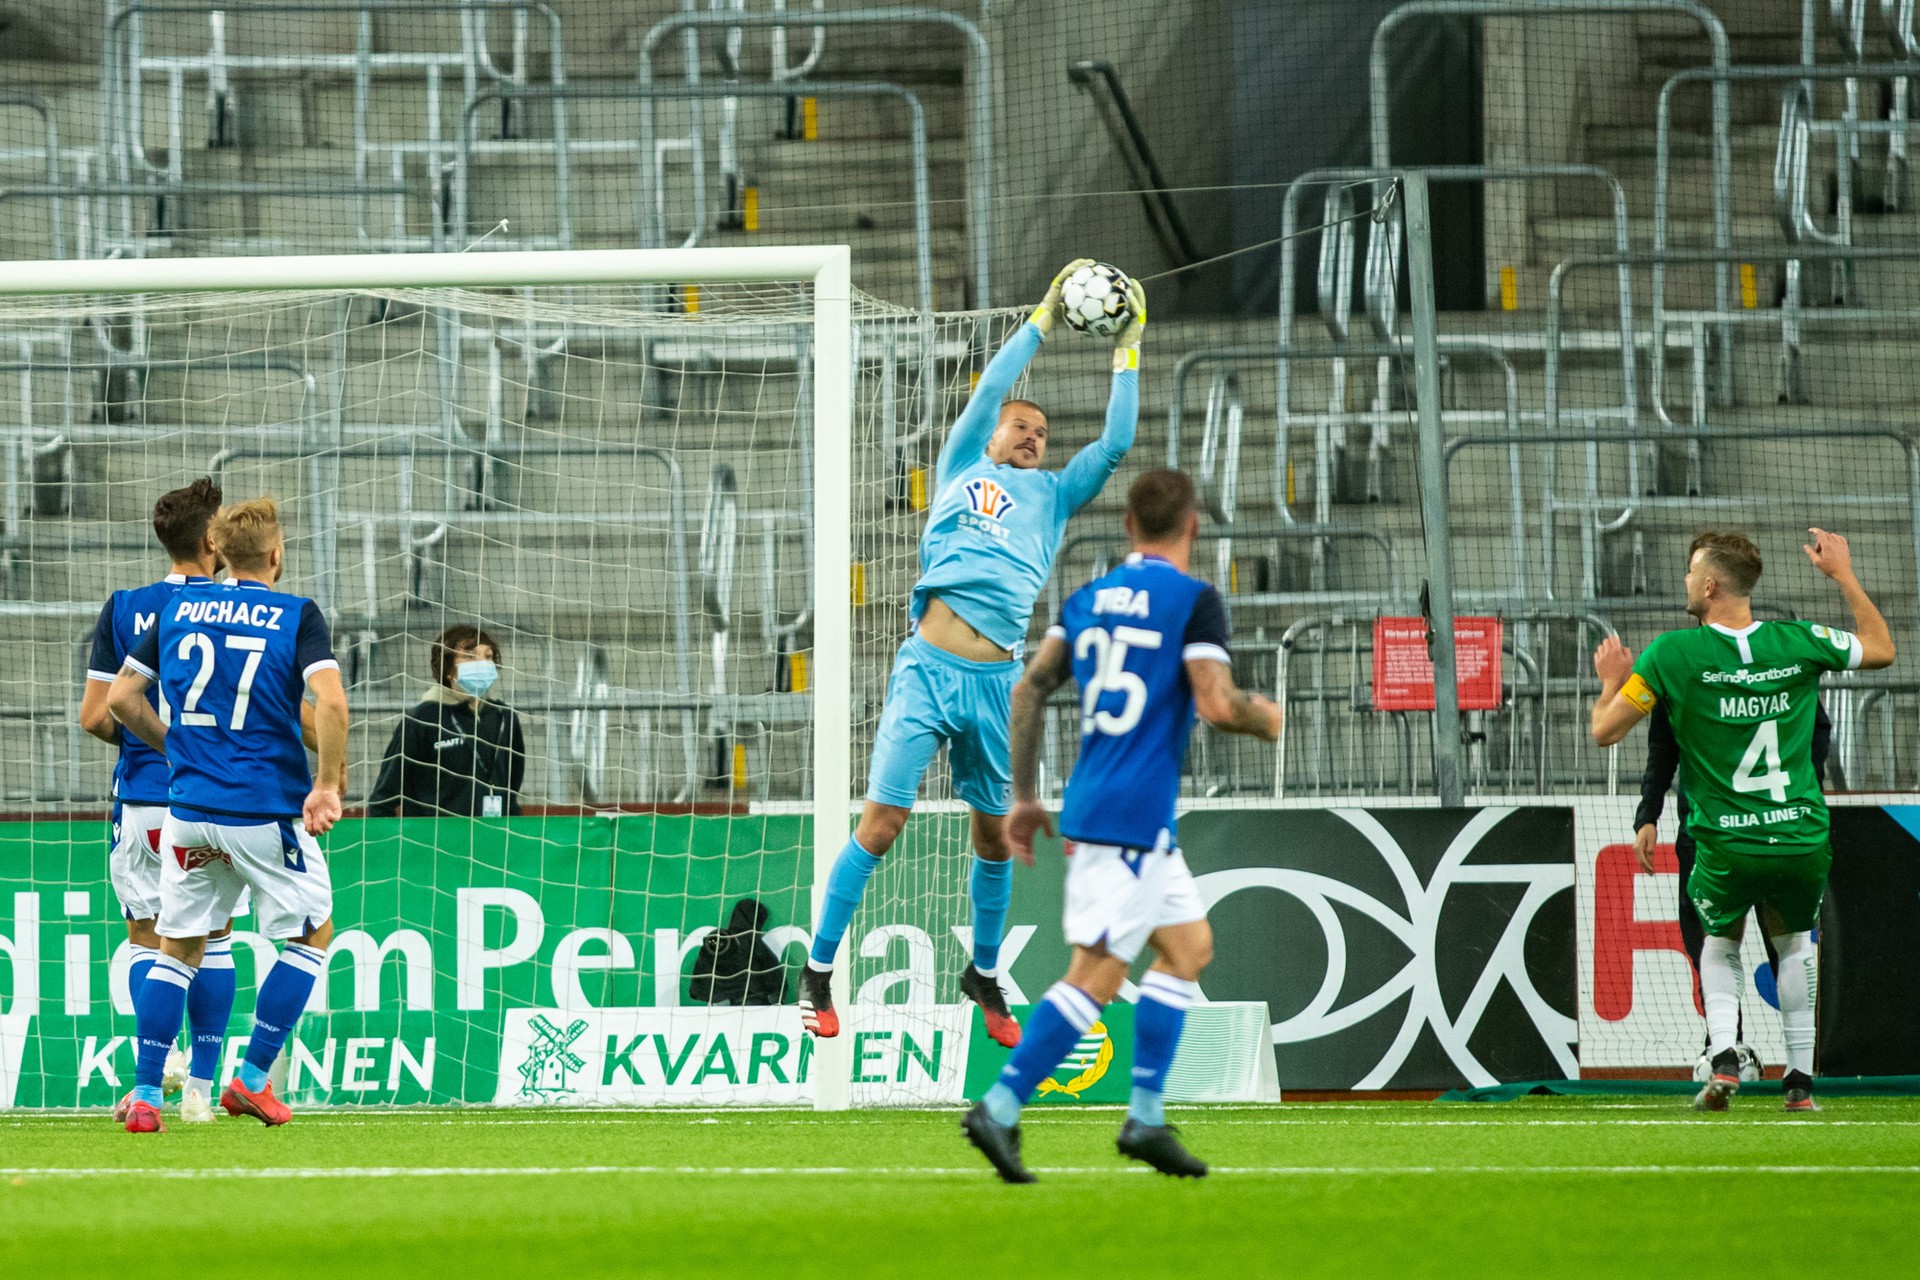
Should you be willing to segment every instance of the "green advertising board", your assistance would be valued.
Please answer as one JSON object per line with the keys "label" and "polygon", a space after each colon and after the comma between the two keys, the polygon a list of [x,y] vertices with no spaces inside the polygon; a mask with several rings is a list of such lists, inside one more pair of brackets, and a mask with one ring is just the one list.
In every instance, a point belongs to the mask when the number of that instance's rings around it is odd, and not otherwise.
{"label": "green advertising board", "polygon": [[[334,883],[336,932],[327,974],[288,1048],[288,1097],[305,1104],[804,1101],[813,1052],[794,1007],[718,1010],[695,1004],[688,985],[701,940],[749,896],[768,908],[768,942],[789,964],[789,994],[808,939],[812,853],[805,815],[636,814],[496,819],[345,820],[323,841]],[[0,822],[0,1107],[110,1106],[131,1083],[135,1055],[123,930],[106,877],[107,825],[97,821]],[[1006,1059],[959,996],[957,978],[968,959],[966,815],[920,815],[875,878],[841,954],[859,1001],[848,1028],[855,1100],[949,1102],[984,1091]],[[1003,963],[1011,1004],[1028,1005],[1064,972],[1068,952],[1059,934],[1063,868],[1055,845],[1034,869],[1019,869]],[[1118,1002],[1041,1094],[1044,1102],[1124,1100],[1131,1041],[1130,1007]],[[253,991],[275,952],[241,917],[235,924],[238,997],[223,1069],[232,1070],[245,1046]]]}

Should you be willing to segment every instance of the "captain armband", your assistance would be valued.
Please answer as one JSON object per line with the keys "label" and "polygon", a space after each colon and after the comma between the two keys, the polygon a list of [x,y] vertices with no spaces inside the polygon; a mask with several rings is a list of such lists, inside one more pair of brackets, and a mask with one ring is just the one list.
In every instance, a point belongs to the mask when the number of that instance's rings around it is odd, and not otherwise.
{"label": "captain armband", "polygon": [[1625,698],[1644,714],[1650,714],[1658,701],[1658,697],[1642,676],[1636,672],[1631,675],[1620,691],[1621,695]]}

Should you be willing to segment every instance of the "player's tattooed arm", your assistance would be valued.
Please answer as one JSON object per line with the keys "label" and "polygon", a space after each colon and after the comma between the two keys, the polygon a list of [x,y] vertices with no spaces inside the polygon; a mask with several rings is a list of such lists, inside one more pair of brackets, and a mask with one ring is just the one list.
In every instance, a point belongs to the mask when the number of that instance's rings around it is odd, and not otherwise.
{"label": "player's tattooed arm", "polygon": [[157,751],[165,752],[166,726],[146,697],[147,688],[154,682],[146,674],[127,665],[116,676],[108,693],[108,707],[115,719],[128,730]]}
{"label": "player's tattooed arm", "polygon": [[1023,865],[1033,866],[1033,841],[1036,833],[1056,834],[1052,819],[1039,801],[1037,791],[1039,756],[1047,700],[1071,675],[1070,653],[1066,640],[1050,634],[1039,647],[1013,692],[1010,722],[1010,751],[1015,803],[1008,817],[1008,840]]}
{"label": "player's tattooed arm", "polygon": [[1194,658],[1185,663],[1198,715],[1222,732],[1256,737],[1269,742],[1277,740],[1281,726],[1281,708],[1270,699],[1240,688],[1234,682],[1230,665],[1213,658]]}
{"label": "player's tattooed arm", "polygon": [[1622,693],[1633,676],[1634,656],[1617,637],[1609,636],[1597,648],[1594,657],[1594,669],[1601,682],[1601,688],[1590,714],[1590,731],[1597,746],[1608,747],[1620,742],[1648,712],[1653,704],[1650,691],[1646,694],[1645,705]]}

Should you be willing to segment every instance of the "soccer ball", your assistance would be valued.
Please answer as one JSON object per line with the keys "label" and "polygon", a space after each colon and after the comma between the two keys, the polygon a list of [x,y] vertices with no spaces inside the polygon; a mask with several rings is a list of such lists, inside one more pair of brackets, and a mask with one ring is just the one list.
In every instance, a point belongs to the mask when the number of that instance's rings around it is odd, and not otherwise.
{"label": "soccer ball", "polygon": [[1108,338],[1115,336],[1134,318],[1130,297],[1131,281],[1119,268],[1105,263],[1096,263],[1076,270],[1062,286],[1064,318],[1068,326],[1078,331]]}
{"label": "soccer ball", "polygon": [[[1753,1083],[1763,1078],[1764,1068],[1755,1050],[1743,1042],[1734,1046],[1739,1063],[1739,1075],[1742,1083]],[[1712,1075],[1711,1059],[1704,1052],[1696,1061],[1693,1072],[1695,1082],[1704,1084]]]}

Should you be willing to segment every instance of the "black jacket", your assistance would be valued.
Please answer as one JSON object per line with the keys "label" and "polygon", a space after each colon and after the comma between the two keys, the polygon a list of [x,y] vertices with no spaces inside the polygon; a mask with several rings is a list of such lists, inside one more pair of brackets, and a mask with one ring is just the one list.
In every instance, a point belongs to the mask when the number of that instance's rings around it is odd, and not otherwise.
{"label": "black jacket", "polygon": [[488,795],[500,797],[499,815],[520,814],[519,794],[524,777],[526,753],[519,716],[501,703],[482,700],[476,712],[449,690],[436,689],[420,704],[405,714],[390,740],[368,804],[369,816],[486,816]]}
{"label": "black jacket", "polygon": [[786,972],[782,960],[767,946],[763,935],[772,913],[757,899],[745,898],[734,904],[728,924],[708,935],[701,945],[688,989],[692,1000],[703,1004],[768,1006],[786,1003]]}
{"label": "black jacket", "polygon": [[[1676,784],[1676,776],[1681,762],[1680,751],[1665,705],[1657,702],[1648,720],[1648,756],[1642,780],[1640,802],[1634,818],[1634,829],[1657,823],[1663,812],[1665,796],[1671,788],[1675,792],[1680,836],[1687,839],[1688,805],[1683,779]],[[1831,744],[1832,724],[1823,706],[1817,703],[1810,747],[1816,782],[1824,786],[1826,767]]]}

